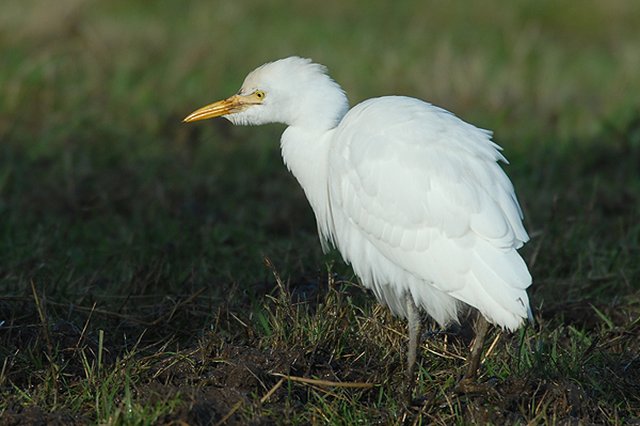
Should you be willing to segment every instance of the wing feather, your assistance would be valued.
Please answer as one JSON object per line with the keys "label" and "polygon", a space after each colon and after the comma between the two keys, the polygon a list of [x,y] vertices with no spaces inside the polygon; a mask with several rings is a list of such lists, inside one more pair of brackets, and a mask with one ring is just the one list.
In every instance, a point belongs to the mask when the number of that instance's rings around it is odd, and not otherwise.
{"label": "wing feather", "polygon": [[[527,315],[529,307],[525,290],[532,281],[527,268],[516,249],[529,239],[522,223],[522,214],[511,183],[496,161],[506,161],[488,132],[475,128],[443,110],[413,98],[385,97],[366,101],[352,109],[337,128],[330,156],[329,188],[333,219],[343,232],[334,232],[335,243],[347,261],[364,263],[363,257],[355,254],[359,247],[353,233],[365,238],[367,243],[413,278],[480,309],[491,321],[512,329]],[[358,264],[356,269],[371,268],[370,276],[376,276],[375,265]]]}

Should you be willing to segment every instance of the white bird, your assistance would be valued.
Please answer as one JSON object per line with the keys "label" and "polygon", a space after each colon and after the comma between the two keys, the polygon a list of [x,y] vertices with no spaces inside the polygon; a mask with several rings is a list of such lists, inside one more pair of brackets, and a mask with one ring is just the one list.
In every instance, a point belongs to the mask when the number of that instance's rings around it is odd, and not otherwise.
{"label": "white bird", "polygon": [[396,315],[408,319],[409,339],[407,378],[413,381],[420,322],[419,308],[423,310],[442,326],[457,321],[461,305],[469,305],[479,310],[477,333],[463,382],[474,382],[488,322],[511,331],[517,329],[532,315],[526,290],[532,282],[527,266],[517,251],[528,239],[513,185],[498,163],[507,161],[491,138],[492,133],[467,123],[447,111],[415,98],[399,96],[387,96],[366,100],[349,110],[347,97],[339,85],[328,76],[326,67],[301,57],[290,57],[262,65],[247,75],[238,94],[198,109],[183,120],[187,122],[222,116],[235,124],[248,125],[282,123],[288,126],[281,137],[281,151],[284,162],[302,187],[314,212],[323,248],[336,247],[365,286]]}

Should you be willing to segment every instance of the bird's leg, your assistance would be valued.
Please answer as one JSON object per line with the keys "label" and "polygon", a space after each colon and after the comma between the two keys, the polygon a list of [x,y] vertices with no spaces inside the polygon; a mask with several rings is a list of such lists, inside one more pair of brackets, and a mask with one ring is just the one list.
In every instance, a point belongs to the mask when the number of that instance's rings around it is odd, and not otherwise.
{"label": "bird's leg", "polygon": [[459,392],[464,393],[483,391],[485,388],[476,383],[485,338],[489,327],[489,323],[479,311],[475,326],[476,335],[467,358],[467,369],[465,374],[455,389]]}
{"label": "bird's leg", "polygon": [[405,298],[407,313],[408,328],[409,340],[407,356],[406,382],[407,386],[407,397],[410,402],[412,396],[415,377],[415,369],[419,336],[421,327],[421,320],[418,309],[410,293],[410,292],[405,293]]}
{"label": "bird's leg", "polygon": [[485,338],[488,330],[489,324],[482,314],[478,312],[478,316],[475,327],[476,335],[475,339],[473,343],[467,360],[468,362],[465,378],[475,380],[477,376]]}

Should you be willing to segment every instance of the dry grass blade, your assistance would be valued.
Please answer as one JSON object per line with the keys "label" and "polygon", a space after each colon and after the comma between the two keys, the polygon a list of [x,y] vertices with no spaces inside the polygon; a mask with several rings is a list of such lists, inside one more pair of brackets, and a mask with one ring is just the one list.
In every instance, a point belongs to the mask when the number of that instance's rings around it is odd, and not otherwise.
{"label": "dry grass blade", "polygon": [[46,341],[48,354],[51,357],[53,353],[53,347],[49,331],[49,327],[47,319],[44,311],[44,307],[42,304],[35,287],[33,280],[30,281],[33,296],[36,307],[41,323],[44,336]]}
{"label": "dry grass blade", "polygon": [[151,325],[157,325],[163,322],[169,322],[173,317],[178,309],[184,306],[188,305],[195,300],[195,299],[206,291],[206,288],[201,288],[185,299],[180,301],[174,305],[170,313],[159,318],[151,323]]}
{"label": "dry grass blade", "polygon": [[80,345],[84,338],[88,327],[97,304],[97,302],[94,302],[90,312],[85,322],[77,342],[75,346],[76,350],[79,349]]}
{"label": "dry grass blade", "polygon": [[237,411],[241,408],[244,403],[243,399],[238,401],[234,405],[229,411],[221,420],[214,424],[218,426],[225,424],[235,413]]}
{"label": "dry grass blade", "polygon": [[284,376],[260,399],[260,403],[265,403],[271,396],[274,393],[281,387],[285,380]]}
{"label": "dry grass blade", "polygon": [[272,373],[272,375],[285,378],[290,381],[307,384],[319,386],[350,388],[369,389],[380,385],[371,383],[361,382],[337,382],[317,379],[313,379],[301,377],[286,375],[279,373]]}
{"label": "dry grass blade", "polygon": [[[222,419],[215,424],[217,425],[222,425],[226,423],[242,406],[245,402],[242,400],[237,401]],[[260,399],[260,403],[263,404],[281,387],[285,380],[284,376]]]}
{"label": "dry grass blade", "polygon": [[488,349],[486,351],[482,359],[482,363],[483,363],[487,360],[494,350],[499,340],[500,340],[501,334],[502,333],[498,332],[492,342]]}
{"label": "dry grass blade", "polygon": [[275,279],[280,292],[280,295],[284,295],[288,293],[287,292],[283,281],[280,275],[276,269],[275,266],[269,257],[264,257],[263,261],[267,267],[271,272],[273,275]]}

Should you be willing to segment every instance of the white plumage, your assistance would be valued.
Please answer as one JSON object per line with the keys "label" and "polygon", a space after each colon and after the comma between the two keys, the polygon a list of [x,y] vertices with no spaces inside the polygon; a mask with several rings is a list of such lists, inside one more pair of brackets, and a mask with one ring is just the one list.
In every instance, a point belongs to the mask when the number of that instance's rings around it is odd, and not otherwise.
{"label": "white plumage", "polygon": [[238,94],[195,111],[185,122],[223,115],[235,124],[258,124],[278,122],[288,125],[281,139],[282,157],[304,190],[315,214],[323,247],[328,242],[336,247],[367,288],[371,289],[380,301],[402,318],[410,315],[406,296],[442,325],[457,320],[460,301],[477,308],[491,323],[510,330],[518,328],[531,313],[526,290],[532,281],[527,267],[517,251],[528,239],[513,186],[497,162],[506,162],[500,147],[491,141],[491,132],[474,127],[442,109],[414,98],[391,96],[369,99],[348,110],[347,98],[341,88],[327,75],[325,67],[296,56],[262,65],[248,75]]}
{"label": "white plumage", "polygon": [[521,214],[512,185],[496,161],[504,159],[490,139],[490,134],[463,122],[448,112],[416,99],[403,97],[384,97],[366,101],[353,108],[339,124],[332,138],[328,164],[329,210],[330,220],[321,221],[321,234],[332,241],[368,287],[399,316],[407,317],[403,294],[409,291],[416,304],[443,325],[457,318],[457,300],[477,308],[491,322],[512,330],[518,327],[528,315],[529,305],[525,289],[532,283],[527,267],[516,251],[528,238],[521,221]]}

